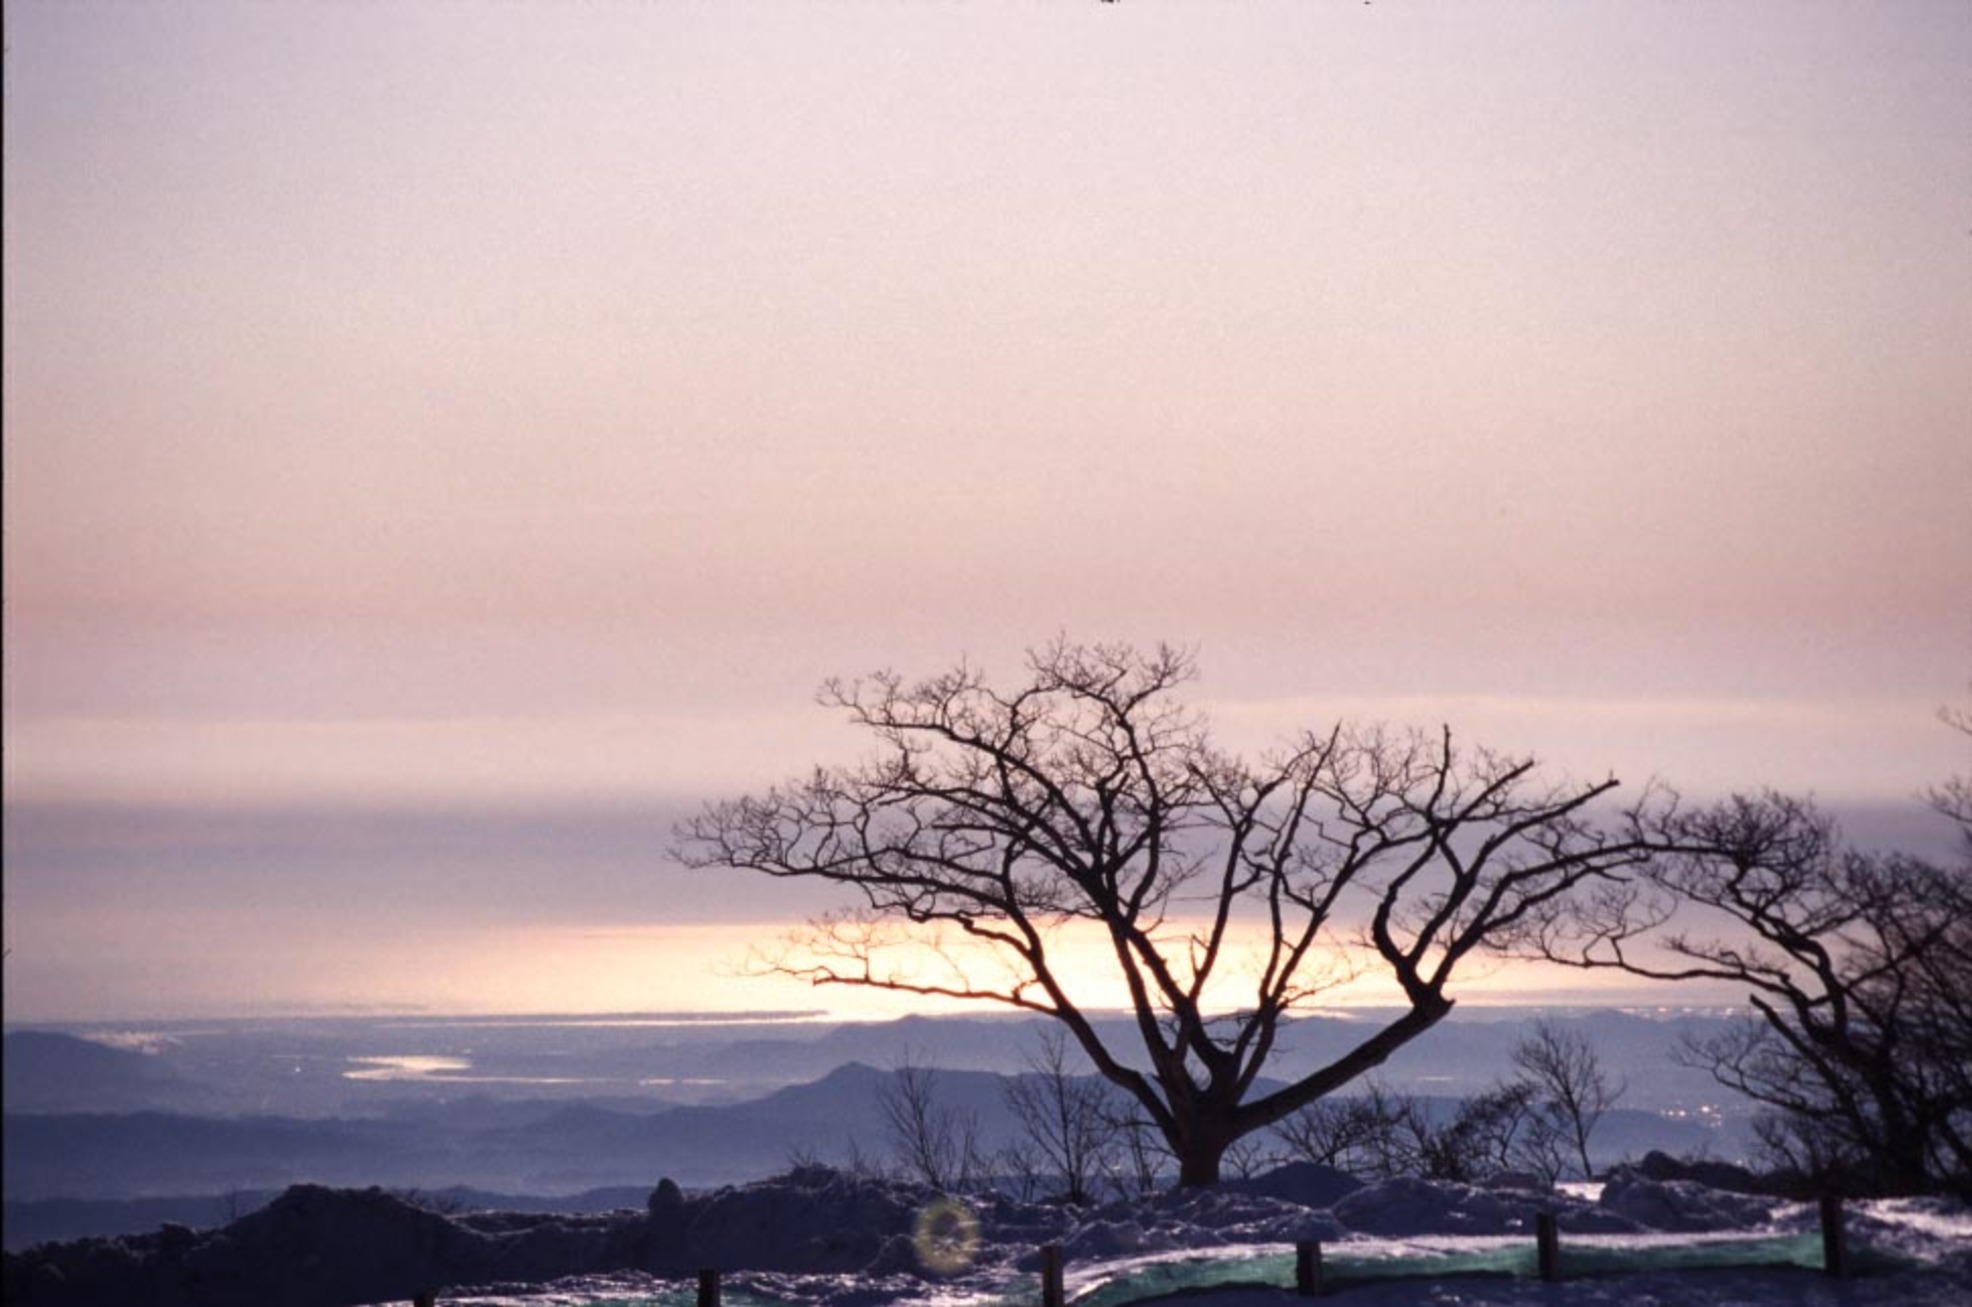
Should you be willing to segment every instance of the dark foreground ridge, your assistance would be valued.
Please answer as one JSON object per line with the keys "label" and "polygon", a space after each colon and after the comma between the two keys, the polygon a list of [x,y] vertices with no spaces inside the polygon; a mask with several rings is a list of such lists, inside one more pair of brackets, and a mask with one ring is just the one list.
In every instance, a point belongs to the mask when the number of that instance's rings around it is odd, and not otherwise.
{"label": "dark foreground ridge", "polygon": [[209,1232],[173,1224],[150,1234],[43,1244],[5,1255],[0,1299],[14,1307],[348,1307],[439,1294],[522,1294],[553,1282],[618,1277],[689,1284],[701,1267],[779,1278],[789,1287],[835,1285],[816,1302],[859,1304],[922,1296],[925,1281],[959,1275],[1004,1285],[1035,1270],[1042,1244],[1057,1244],[1071,1263],[1170,1251],[1426,1234],[1531,1235],[1538,1213],[1552,1214],[1565,1230],[1580,1234],[1743,1230],[1768,1226],[1776,1200],[1618,1168],[1594,1204],[1506,1177],[1486,1187],[1400,1178],[1369,1185],[1326,1167],[1299,1162],[1260,1177],[1207,1190],[1174,1190],[1089,1210],[983,1193],[959,1203],[926,1186],[808,1166],[753,1184],[689,1195],[668,1179],[659,1183],[642,1208],[594,1214],[511,1212],[442,1213],[385,1190],[295,1185],[265,1207]]}
{"label": "dark foreground ridge", "polygon": [[916,1267],[910,1236],[916,1214],[937,1196],[911,1184],[855,1180],[819,1167],[799,1169],[775,1181],[689,1197],[667,1180],[652,1192],[647,1209],[585,1215],[497,1212],[442,1214],[385,1191],[294,1185],[265,1207],[211,1232],[170,1224],[153,1234],[42,1245],[4,1257],[4,1301],[19,1305],[151,1304],[155,1307],[330,1307],[414,1297],[452,1286],[546,1282],[560,1277],[618,1270],[684,1276],[707,1264],[809,1274],[904,1272]]}
{"label": "dark foreground ridge", "polygon": [[[4,1256],[4,1302],[21,1307],[246,1307],[345,1307],[467,1287],[496,1287],[503,1291],[573,1277],[632,1271],[685,1280],[702,1267],[803,1276],[853,1276],[864,1282],[943,1276],[952,1268],[923,1238],[925,1216],[949,1205],[927,1186],[807,1166],[770,1180],[690,1195],[666,1179],[650,1193],[645,1209],[583,1215],[501,1212],[442,1214],[384,1190],[295,1185],[265,1207],[210,1232],[169,1224],[153,1234],[43,1244]],[[1315,1228],[1330,1236],[1341,1230],[1321,1209],[1363,1188],[1360,1182],[1328,1168],[1300,1164],[1281,1169],[1266,1184],[1230,1184],[1215,1192],[1168,1192],[1146,1202],[1090,1211],[989,1195],[967,1200],[966,1211],[975,1226],[966,1256],[972,1269],[1024,1263],[1043,1242],[1065,1242],[1074,1257],[1172,1246],[1205,1230],[1213,1242],[1298,1238]]]}

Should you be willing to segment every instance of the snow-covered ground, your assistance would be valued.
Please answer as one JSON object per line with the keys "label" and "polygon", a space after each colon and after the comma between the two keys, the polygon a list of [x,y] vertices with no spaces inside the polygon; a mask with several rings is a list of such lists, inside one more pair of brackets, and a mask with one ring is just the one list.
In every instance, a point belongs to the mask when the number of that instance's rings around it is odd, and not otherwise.
{"label": "snow-covered ground", "polygon": [[[1102,1307],[1177,1295],[1187,1307],[1293,1307],[1294,1240],[1319,1239],[1331,1296],[1359,1307],[1523,1305],[1545,1307],[1778,1307],[1817,1303],[1831,1307],[1965,1307],[1972,1302],[1972,1207],[1939,1198],[1851,1203],[1847,1227],[1855,1274],[1838,1280],[1823,1274],[1817,1213],[1811,1206],[1719,1193],[1688,1184],[1619,1183],[1606,1193],[1544,1196],[1561,1226],[1562,1279],[1545,1283],[1536,1278],[1531,1195],[1402,1180],[1361,1190],[1323,1209],[1233,1193],[1169,1194],[1148,1204],[1096,1210],[1051,1239],[1063,1247],[1068,1301]],[[944,1241],[935,1249],[919,1238],[919,1272],[810,1277],[738,1271],[724,1280],[725,1301],[733,1307],[1022,1307],[1039,1303],[1039,1251],[983,1213],[976,1227],[942,1209]],[[579,1278],[527,1289],[468,1291],[439,1301],[462,1307],[694,1307],[697,1283],[625,1272]],[[759,1237],[793,1247],[811,1232],[784,1222]],[[955,1269],[943,1278],[924,1276],[922,1263],[948,1258]]]}

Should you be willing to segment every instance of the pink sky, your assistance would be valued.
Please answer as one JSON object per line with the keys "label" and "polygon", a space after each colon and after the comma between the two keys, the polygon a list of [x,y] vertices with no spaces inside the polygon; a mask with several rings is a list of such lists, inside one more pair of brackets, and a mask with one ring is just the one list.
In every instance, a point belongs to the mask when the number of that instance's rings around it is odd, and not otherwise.
{"label": "pink sky", "polygon": [[[929,672],[966,653],[1006,671],[1053,634],[1197,644],[1216,720],[1243,745],[1347,715],[1439,722],[1578,774],[1813,790],[1832,802],[1893,804],[1972,760],[1931,714],[1972,682],[1972,216],[1972,13],[1962,5],[1253,4],[1232,10],[1128,0],[1112,5],[9,4],[5,108],[7,1018],[340,1001],[555,1006],[606,1002],[561,945],[514,950],[501,986],[466,984],[459,966],[518,931],[752,923],[787,906],[663,867],[666,813],[857,746],[806,698],[821,677],[888,664]],[[691,1006],[708,993],[683,966],[649,979],[649,1007]]]}

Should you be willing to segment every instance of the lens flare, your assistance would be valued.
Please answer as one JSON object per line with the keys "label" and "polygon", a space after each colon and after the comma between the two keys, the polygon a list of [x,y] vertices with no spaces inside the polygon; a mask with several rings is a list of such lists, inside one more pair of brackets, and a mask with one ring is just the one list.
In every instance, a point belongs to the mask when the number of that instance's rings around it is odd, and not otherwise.
{"label": "lens flare", "polygon": [[966,1205],[957,1198],[941,1198],[921,1209],[916,1218],[913,1237],[917,1258],[922,1268],[936,1275],[954,1275],[970,1265],[977,1252],[980,1236],[979,1221]]}

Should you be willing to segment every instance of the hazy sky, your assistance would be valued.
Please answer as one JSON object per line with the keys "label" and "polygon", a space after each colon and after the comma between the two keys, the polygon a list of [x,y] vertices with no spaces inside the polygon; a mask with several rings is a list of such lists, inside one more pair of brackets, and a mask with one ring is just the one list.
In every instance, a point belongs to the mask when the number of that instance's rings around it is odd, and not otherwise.
{"label": "hazy sky", "polygon": [[744,936],[819,901],[664,866],[669,821],[699,798],[763,784],[858,743],[808,696],[826,674],[974,659],[1006,672],[1053,634],[1196,644],[1216,721],[1243,746],[1346,715],[1438,723],[1581,776],[1664,777],[1701,790],[1776,784],[1847,804],[1896,804],[1972,759],[1931,714],[1972,682],[1972,9],[1937,3],[1055,4],[15,3],[5,8],[5,709],[7,1018],[386,1003],[497,1008],[776,1006],[787,994],[719,976]]}

